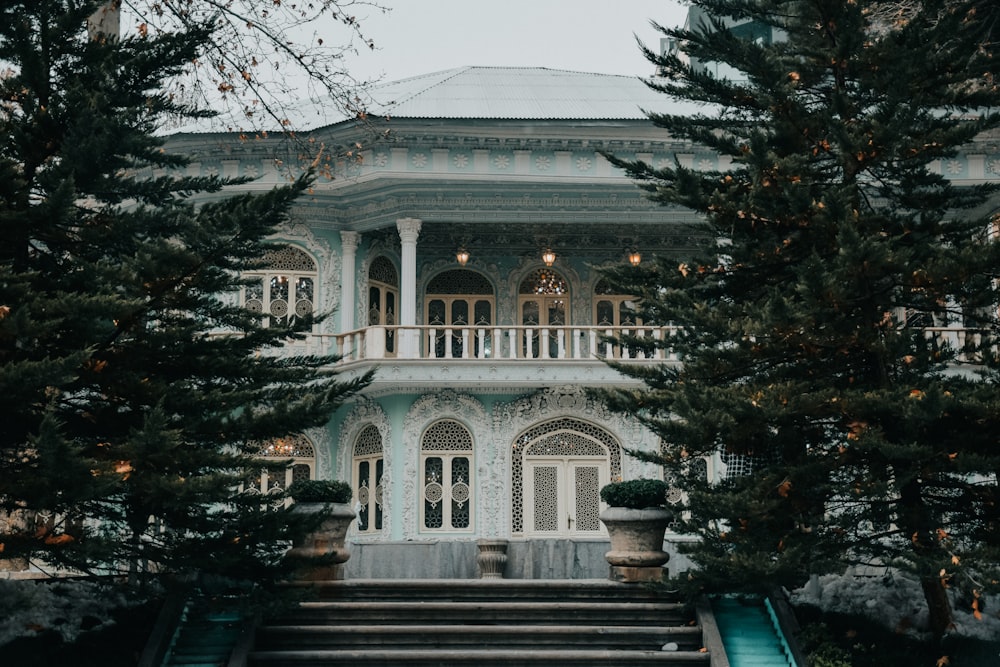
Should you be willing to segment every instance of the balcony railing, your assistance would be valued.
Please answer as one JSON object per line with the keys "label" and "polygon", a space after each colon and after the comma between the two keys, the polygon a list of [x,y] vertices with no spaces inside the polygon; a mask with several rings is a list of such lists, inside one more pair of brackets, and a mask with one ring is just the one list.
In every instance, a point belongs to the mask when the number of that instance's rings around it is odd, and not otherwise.
{"label": "balcony railing", "polygon": [[[617,346],[607,341],[608,337],[633,337],[668,342],[676,333],[679,327],[667,326],[592,327],[580,326],[452,326],[417,325],[412,327],[396,326],[372,326],[341,334],[316,334],[283,346],[281,354],[336,354],[342,357],[341,364],[367,360],[401,359],[418,360],[529,360],[550,362],[599,360],[669,362],[679,362],[680,358],[669,345],[659,345],[647,353],[635,347]],[[922,330],[932,345],[956,351],[958,362],[972,364],[978,363],[982,335],[981,330],[950,327],[929,327]]]}
{"label": "balcony railing", "polygon": [[604,340],[606,336],[631,336],[656,340],[668,340],[676,331],[676,327],[641,326],[617,327],[541,326],[441,326],[419,325],[413,327],[391,326],[374,326],[334,336],[335,352],[343,358],[342,363],[391,358],[433,360],[510,360],[573,361],[607,359],[626,361],[677,361],[676,355],[668,348],[658,347],[646,353],[636,347],[618,346]]}

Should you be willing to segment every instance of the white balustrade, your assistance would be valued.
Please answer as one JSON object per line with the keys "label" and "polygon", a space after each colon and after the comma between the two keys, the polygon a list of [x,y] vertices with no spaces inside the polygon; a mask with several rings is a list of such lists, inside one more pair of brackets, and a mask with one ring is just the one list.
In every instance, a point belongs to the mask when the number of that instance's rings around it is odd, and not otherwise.
{"label": "white balustrade", "polygon": [[[584,327],[564,326],[443,326],[421,325],[410,327],[377,325],[340,334],[312,334],[300,341],[294,341],[283,347],[269,348],[261,353],[272,355],[307,354],[337,354],[341,365],[359,361],[398,358],[394,343],[404,330],[416,334],[419,343],[414,360],[539,360],[552,362],[595,360],[674,362],[680,361],[679,356],[670,345],[661,346],[680,329],[673,326]],[[977,330],[954,327],[927,327],[922,330],[928,341],[939,347],[955,350],[958,362],[976,364],[983,335]],[[651,341],[651,347],[647,350],[613,341],[627,336]]]}
{"label": "white balustrade", "polygon": [[[508,327],[420,325],[404,329],[417,331],[420,343],[416,359],[429,360],[514,360],[574,361],[599,359],[670,361],[677,360],[671,349],[656,348],[648,352],[616,344],[605,337],[632,336],[659,342],[674,334],[675,327],[633,326],[627,327],[519,326]],[[386,341],[405,327],[374,326],[334,336],[333,351],[342,357],[341,364],[363,359],[372,360],[396,357],[394,353],[386,351]]]}

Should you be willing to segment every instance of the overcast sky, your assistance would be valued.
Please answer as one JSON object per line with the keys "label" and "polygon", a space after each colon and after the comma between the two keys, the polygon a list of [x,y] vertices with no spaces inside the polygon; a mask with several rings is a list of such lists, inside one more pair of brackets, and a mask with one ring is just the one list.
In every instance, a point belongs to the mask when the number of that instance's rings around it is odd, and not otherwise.
{"label": "overcast sky", "polygon": [[349,69],[356,78],[382,78],[387,81],[464,66],[534,66],[609,74],[648,75],[652,69],[637,49],[635,36],[654,48],[658,47],[660,35],[649,24],[650,19],[668,27],[683,24],[687,9],[677,0],[383,0],[380,4],[393,8],[387,15],[368,10],[356,12],[366,35],[375,41],[377,51],[363,53],[349,61]]}

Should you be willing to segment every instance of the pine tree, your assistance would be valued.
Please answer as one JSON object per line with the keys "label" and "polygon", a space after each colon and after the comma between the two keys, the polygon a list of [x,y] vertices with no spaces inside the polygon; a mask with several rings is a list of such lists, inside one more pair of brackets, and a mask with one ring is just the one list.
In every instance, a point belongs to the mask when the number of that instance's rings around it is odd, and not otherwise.
{"label": "pine tree", "polygon": [[[962,147],[998,126],[996,68],[990,53],[995,29],[976,20],[977,3],[952,0],[888,3],[863,0],[695,0],[691,5],[705,17],[684,29],[660,29],[680,45],[679,54],[645,53],[664,75],[649,84],[674,99],[701,104],[701,113],[650,116],[674,138],[690,140],[720,156],[720,169],[700,171],[678,163],[661,167],[612,157],[659,203],[684,206],[701,214],[706,245],[681,262],[663,258],[650,266],[611,273],[621,292],[641,297],[644,321],[678,325],[677,335],[663,343],[680,354],[680,367],[619,367],[644,383],[640,390],[604,393],[615,409],[636,413],[663,438],[663,463],[687,491],[685,531],[698,535],[690,584],[698,590],[755,590],[801,585],[811,574],[840,573],[849,565],[877,563],[913,571],[922,583],[934,632],[943,633],[952,619],[946,587],[962,588],[975,608],[984,589],[997,589],[1000,555],[1000,394],[997,390],[997,283],[1000,255],[988,204],[992,186],[955,187],[941,172]],[[711,485],[694,459],[718,455],[730,468],[723,481]]]}
{"label": "pine tree", "polygon": [[212,32],[211,22],[177,32],[120,39],[87,35],[87,19],[100,3],[63,0],[6,1],[0,10],[0,60],[8,67],[0,80],[0,345],[0,503],[12,520],[0,536],[4,557],[26,557],[87,572],[143,574],[213,572],[236,578],[265,579],[275,574],[288,541],[308,526],[284,512],[262,507],[259,497],[241,491],[246,477],[264,466],[258,455],[262,443],[326,423],[337,406],[368,383],[368,376],[345,381],[331,371],[335,356],[293,357],[274,353],[288,340],[300,338],[317,320],[303,317],[289,324],[264,326],[260,316],[236,305],[242,272],[255,268],[296,197],[309,186],[309,176],[259,195],[226,193],[237,180],[183,176],[184,157],[165,152],[156,127],[166,116],[199,114],[172,101],[162,84],[198,55]]}

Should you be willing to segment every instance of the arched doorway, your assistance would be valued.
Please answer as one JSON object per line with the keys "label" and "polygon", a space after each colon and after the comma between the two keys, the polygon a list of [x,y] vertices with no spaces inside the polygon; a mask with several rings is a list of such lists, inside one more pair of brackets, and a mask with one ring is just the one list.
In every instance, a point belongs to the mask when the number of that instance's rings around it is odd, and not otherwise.
{"label": "arched doorway", "polygon": [[576,418],[564,417],[539,424],[525,431],[516,438],[512,446],[512,534],[528,537],[604,537],[606,532],[598,517],[601,507],[599,492],[602,486],[621,476],[621,448],[616,439],[601,427]]}

